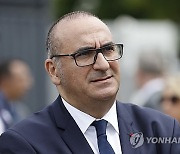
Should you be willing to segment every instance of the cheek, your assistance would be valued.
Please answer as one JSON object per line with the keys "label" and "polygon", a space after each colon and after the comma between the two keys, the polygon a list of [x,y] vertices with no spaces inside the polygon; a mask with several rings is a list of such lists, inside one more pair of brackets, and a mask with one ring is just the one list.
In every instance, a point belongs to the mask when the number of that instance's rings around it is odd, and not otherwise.
{"label": "cheek", "polygon": [[77,85],[79,87],[83,87],[84,85],[87,81],[88,71],[84,70],[86,69],[80,68],[79,69],[73,70],[71,71],[74,72],[70,74],[72,77],[72,79],[75,85]]}
{"label": "cheek", "polygon": [[88,73],[84,67],[80,67],[74,66],[76,67],[68,68],[60,69],[59,72],[60,79],[61,85],[72,87],[72,86],[81,87],[85,84],[83,83],[86,82],[87,75]]}
{"label": "cheek", "polygon": [[10,89],[12,97],[16,98],[24,94],[23,93],[23,92],[21,87],[19,83],[14,83],[11,85],[11,89]]}
{"label": "cheek", "polygon": [[116,61],[111,63],[110,62],[110,66],[117,81],[120,82],[120,66],[118,61]]}
{"label": "cheek", "polygon": [[170,106],[169,102],[163,102],[161,106],[164,113],[165,111],[166,114],[170,114],[172,110],[171,106]]}
{"label": "cheek", "polygon": [[167,104],[162,107],[164,107],[164,111],[165,113],[170,115],[171,116],[175,118],[180,117],[180,107],[170,106],[171,105],[168,106]]}
{"label": "cheek", "polygon": [[[174,107],[175,114],[179,117],[180,117],[180,105],[178,105]],[[172,110],[172,112],[173,112],[173,111]]]}

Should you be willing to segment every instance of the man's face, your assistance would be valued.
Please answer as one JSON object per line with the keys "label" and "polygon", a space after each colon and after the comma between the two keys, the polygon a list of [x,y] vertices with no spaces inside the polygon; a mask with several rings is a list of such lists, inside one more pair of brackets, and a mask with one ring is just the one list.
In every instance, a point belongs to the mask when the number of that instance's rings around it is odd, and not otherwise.
{"label": "man's face", "polygon": [[8,85],[7,85],[9,88],[9,96],[12,101],[15,101],[21,99],[31,87],[32,85],[32,77],[29,70],[28,66],[22,62],[18,61],[14,61],[10,68],[11,74],[11,75],[8,80]]}
{"label": "man's face", "polygon": [[[107,62],[101,53],[99,53],[95,64],[93,65],[82,67],[78,67],[75,63],[74,59],[71,57],[62,57],[59,59],[59,64],[57,69],[58,71],[58,75],[60,79],[60,85],[57,86],[62,96],[68,101],[89,100],[89,99],[101,101],[110,99],[115,98],[117,92],[119,88],[120,80],[120,74],[119,65],[118,61]],[[92,48],[99,48],[104,45],[108,43],[112,42],[112,36],[109,30],[106,25],[99,20],[93,17],[86,17],[86,19],[82,18],[76,19],[72,21],[69,21],[61,24],[61,28],[62,34],[61,39],[63,36],[63,49],[58,54],[69,54],[73,53],[79,49],[88,47]],[[58,28],[57,30],[57,37],[58,35]]]}

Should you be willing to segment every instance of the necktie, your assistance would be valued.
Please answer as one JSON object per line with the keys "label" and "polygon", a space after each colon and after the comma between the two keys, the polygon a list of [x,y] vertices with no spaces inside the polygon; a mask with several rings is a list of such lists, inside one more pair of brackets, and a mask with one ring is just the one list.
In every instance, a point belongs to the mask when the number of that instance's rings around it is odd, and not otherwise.
{"label": "necktie", "polygon": [[107,121],[105,120],[101,120],[97,121],[94,121],[91,125],[95,127],[96,128],[98,143],[99,150],[100,154],[115,154],[115,153],[111,146],[107,140],[106,129],[107,125]]}

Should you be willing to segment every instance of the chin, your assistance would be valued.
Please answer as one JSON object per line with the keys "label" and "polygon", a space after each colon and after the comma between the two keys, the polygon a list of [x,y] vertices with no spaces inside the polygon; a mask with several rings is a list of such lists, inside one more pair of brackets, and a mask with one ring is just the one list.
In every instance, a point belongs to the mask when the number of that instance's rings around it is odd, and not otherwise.
{"label": "chin", "polygon": [[95,99],[97,99],[102,101],[103,99],[104,101],[107,100],[115,99],[117,92],[117,90],[112,90],[110,91],[105,91],[99,92],[96,94],[93,95],[97,98]]}

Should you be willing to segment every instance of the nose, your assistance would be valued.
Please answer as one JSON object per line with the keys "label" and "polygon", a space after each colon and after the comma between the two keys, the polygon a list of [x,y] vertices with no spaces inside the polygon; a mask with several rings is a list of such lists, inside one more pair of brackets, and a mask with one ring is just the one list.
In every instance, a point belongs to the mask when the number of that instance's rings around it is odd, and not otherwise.
{"label": "nose", "polygon": [[108,70],[110,66],[108,61],[105,59],[102,53],[98,53],[97,56],[96,61],[93,66],[94,69],[96,70],[107,71]]}

